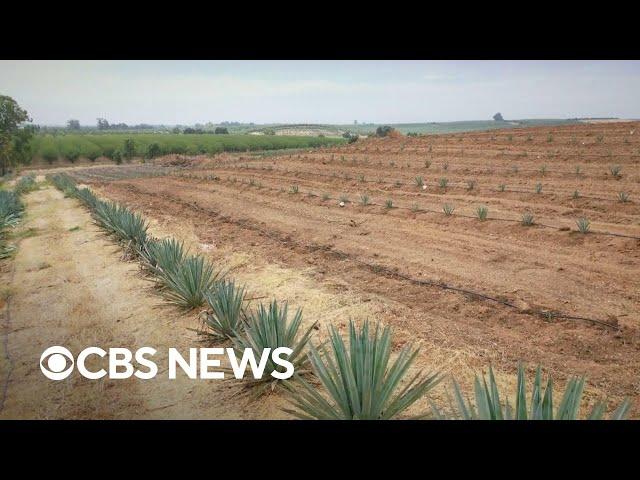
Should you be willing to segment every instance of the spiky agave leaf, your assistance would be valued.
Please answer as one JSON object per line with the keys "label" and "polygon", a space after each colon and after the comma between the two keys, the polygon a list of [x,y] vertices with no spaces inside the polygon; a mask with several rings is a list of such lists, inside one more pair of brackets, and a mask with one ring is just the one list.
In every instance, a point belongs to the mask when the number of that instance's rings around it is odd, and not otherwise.
{"label": "spiky agave leaf", "polygon": [[[302,312],[299,308],[290,321],[288,317],[288,302],[283,302],[281,306],[274,299],[267,308],[261,303],[258,308],[247,315],[243,333],[233,339],[235,349],[240,352],[247,348],[253,349],[256,357],[260,357],[265,348],[275,349],[281,347],[288,347],[293,351],[286,359],[293,364],[296,376],[300,376],[307,372],[308,360],[304,351],[310,339],[315,322],[304,333],[299,334],[300,327],[302,322]],[[255,381],[259,384],[270,384],[273,388],[278,383],[287,381],[276,379],[270,375],[272,371],[284,372],[284,367],[275,364],[270,355],[266,363],[265,373],[262,378]]]}
{"label": "spiky agave leaf", "polygon": [[[453,385],[455,396],[455,402],[450,402],[452,414],[448,416],[432,404],[433,415],[437,418],[459,418],[467,420],[500,420],[504,419],[525,420],[576,420],[580,418],[580,406],[582,399],[585,381],[585,377],[573,377],[569,379],[558,408],[554,411],[553,390],[553,379],[549,377],[543,389],[542,382],[541,367],[537,366],[529,407],[527,407],[526,386],[526,376],[524,367],[521,363],[518,368],[516,390],[515,394],[516,400],[515,415],[512,414],[508,401],[504,407],[501,403],[498,388],[491,366],[489,370],[488,382],[483,374],[482,380],[476,375],[474,382],[475,408],[471,400],[463,398],[459,384],[453,379]],[[630,403],[626,398],[608,418],[617,420],[625,418],[630,407]],[[594,420],[603,418],[606,410],[606,404],[598,401],[586,418]]]}
{"label": "spiky agave leaf", "polygon": [[126,207],[113,202],[104,202],[100,201],[96,205],[94,212],[94,216],[99,224],[109,231],[117,236],[120,240],[138,245],[142,244],[146,241],[148,225],[140,213],[134,213]]}
{"label": "spiky agave leaf", "polygon": [[184,248],[184,243],[173,238],[167,238],[160,240],[150,238],[138,247],[138,253],[142,258],[144,266],[156,275],[161,275],[162,271],[175,270],[184,262],[188,255],[188,249]]}
{"label": "spiky agave leaf", "polygon": [[242,330],[243,306],[245,299],[245,291],[244,287],[237,287],[233,281],[222,281],[216,283],[212,289],[204,294],[211,311],[206,311],[203,318],[204,322],[214,335],[219,337],[230,338],[236,337]]}
{"label": "spiky agave leaf", "polygon": [[167,300],[183,308],[194,308],[204,305],[206,298],[204,294],[212,288],[220,275],[214,268],[204,257],[197,255],[193,255],[188,257],[174,268],[165,269],[160,272],[160,278],[165,287],[164,294]]}
{"label": "spiky agave leaf", "polygon": [[15,226],[21,215],[24,209],[24,207],[18,195],[12,191],[0,190],[0,229]]}
{"label": "spiky agave leaf", "polygon": [[387,326],[381,330],[378,323],[370,333],[369,321],[365,321],[358,330],[352,320],[349,325],[349,346],[347,347],[337,329],[331,325],[329,347],[323,346],[317,348],[310,346],[309,357],[314,372],[327,392],[325,397],[317,389],[301,379],[297,388],[291,390],[292,403],[297,410],[286,410],[298,418],[325,419],[391,419],[401,414],[441,380],[441,376],[438,372],[424,376],[421,372],[406,381],[404,387],[400,386],[419,351],[408,346],[404,347],[395,360],[390,365],[391,349],[391,330]]}

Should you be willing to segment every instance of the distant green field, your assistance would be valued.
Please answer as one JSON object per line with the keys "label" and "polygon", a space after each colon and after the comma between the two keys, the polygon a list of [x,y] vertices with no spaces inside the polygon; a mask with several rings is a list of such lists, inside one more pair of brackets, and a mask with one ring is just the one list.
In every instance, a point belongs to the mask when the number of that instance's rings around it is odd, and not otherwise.
{"label": "distant green field", "polygon": [[251,151],[317,147],[345,143],[344,139],[303,136],[227,135],[204,134],[200,135],[168,134],[133,134],[95,134],[37,135],[32,141],[34,156],[51,162],[58,158],[87,158],[94,159],[100,156],[113,157],[115,151],[122,151],[126,139],[133,139],[136,156],[145,156],[149,145],[156,143],[159,147],[159,154],[212,154],[227,151]]}
{"label": "distant green field", "polygon": [[[549,125],[560,125],[575,124],[580,122],[575,120],[553,119],[526,119],[522,120],[511,120],[500,122],[488,120],[449,122],[387,124],[404,134],[410,133],[427,134],[443,134],[511,128],[518,128]],[[343,131],[349,131],[360,134],[373,133],[380,124],[360,124],[356,125],[336,125],[326,126]]]}

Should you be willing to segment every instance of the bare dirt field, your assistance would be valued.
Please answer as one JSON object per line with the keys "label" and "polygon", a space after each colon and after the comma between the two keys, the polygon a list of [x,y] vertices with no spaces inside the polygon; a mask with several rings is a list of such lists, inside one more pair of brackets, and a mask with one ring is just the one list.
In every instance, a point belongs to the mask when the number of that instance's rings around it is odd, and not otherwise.
{"label": "bare dirt field", "polygon": [[[640,122],[546,127],[419,137],[369,139],[346,146],[285,155],[228,154],[179,162],[165,160],[146,166],[110,166],[68,171],[104,197],[124,203],[153,220],[154,231],[179,237],[232,270],[232,274],[259,294],[284,298],[304,309],[305,319],[320,321],[321,332],[331,323],[344,327],[349,318],[379,320],[394,327],[397,348],[408,342],[421,343],[420,367],[446,370],[469,386],[473,373],[493,364],[500,383],[510,382],[520,359],[532,368],[539,363],[561,383],[571,375],[587,374],[589,400],[604,396],[617,400],[627,396],[633,399],[632,416],[640,414]],[[152,331],[150,325],[162,325],[155,338],[169,344],[176,338],[192,343],[196,336],[185,327],[195,320],[165,308],[131,322],[133,331]],[[90,250],[96,255],[108,255],[114,268],[126,270],[131,282],[138,282],[134,264],[119,263],[115,247],[100,239]],[[274,398],[271,405],[251,414],[260,417],[281,416]],[[229,407],[229,416],[246,417],[252,406]],[[579,233],[576,222],[580,217],[590,220],[590,233]],[[56,198],[60,209],[80,209],[71,200]],[[154,295],[133,287],[143,305]],[[29,316],[19,302],[12,319]],[[174,413],[180,416],[197,410],[193,403]],[[487,220],[476,219],[479,206],[487,206]],[[522,215],[533,214],[534,225],[522,226]],[[104,312],[100,325],[111,324],[115,317]],[[227,410],[201,409],[211,417]],[[444,203],[454,208],[452,215],[443,214]],[[86,213],[82,229],[92,229]],[[620,201],[620,192],[629,196],[626,202]],[[619,165],[619,179],[613,173]]]}

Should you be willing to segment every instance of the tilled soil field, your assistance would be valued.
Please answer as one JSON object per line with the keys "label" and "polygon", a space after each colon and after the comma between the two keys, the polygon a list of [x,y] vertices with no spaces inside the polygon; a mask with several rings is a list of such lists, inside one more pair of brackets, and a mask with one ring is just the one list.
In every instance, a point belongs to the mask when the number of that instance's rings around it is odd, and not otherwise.
{"label": "tilled soil field", "polygon": [[[640,412],[640,122],[534,128],[437,136],[366,139],[347,146],[280,155],[224,154],[211,159],[197,158],[172,167],[103,167],[70,172],[80,181],[91,185],[101,195],[124,203],[163,223],[178,236],[191,231],[214,258],[221,247],[302,272],[319,284],[380,305],[375,318],[395,327],[398,342],[418,341],[427,347],[419,360],[427,367],[446,367],[462,379],[492,363],[500,375],[512,374],[521,359],[531,368],[540,363],[561,382],[572,374],[587,374],[591,398],[605,394],[616,400],[626,395],[634,399],[633,416]],[[579,219],[588,220],[589,233],[579,232]],[[486,206],[486,221],[478,219],[478,208]],[[533,225],[522,225],[525,216],[533,216]]]}

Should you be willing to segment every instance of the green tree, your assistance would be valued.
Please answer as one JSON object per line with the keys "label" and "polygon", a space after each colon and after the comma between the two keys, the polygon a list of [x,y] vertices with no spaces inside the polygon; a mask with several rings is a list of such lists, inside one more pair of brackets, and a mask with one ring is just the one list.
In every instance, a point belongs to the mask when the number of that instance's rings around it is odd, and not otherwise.
{"label": "green tree", "polygon": [[227,134],[229,133],[227,128],[225,127],[218,127],[216,128],[215,129],[215,134]]}
{"label": "green tree", "polygon": [[28,137],[32,131],[28,130],[21,132],[20,125],[31,120],[26,111],[20,107],[14,99],[8,96],[0,95],[0,161],[1,175],[5,175],[9,167],[19,162],[24,162],[24,156],[25,152],[24,148],[25,142],[28,143]]}
{"label": "green tree", "polygon": [[152,159],[160,155],[161,151],[160,147],[158,143],[152,143],[148,145],[146,153],[146,157],[150,159]]}
{"label": "green tree", "polygon": [[124,141],[124,144],[122,154],[123,157],[128,160],[132,159],[135,154],[135,145],[134,141],[130,138],[129,138]]}
{"label": "green tree", "polygon": [[67,128],[70,130],[80,130],[80,124],[79,120],[73,119],[67,121]]}

